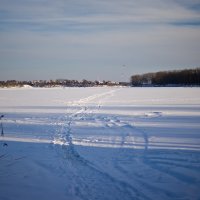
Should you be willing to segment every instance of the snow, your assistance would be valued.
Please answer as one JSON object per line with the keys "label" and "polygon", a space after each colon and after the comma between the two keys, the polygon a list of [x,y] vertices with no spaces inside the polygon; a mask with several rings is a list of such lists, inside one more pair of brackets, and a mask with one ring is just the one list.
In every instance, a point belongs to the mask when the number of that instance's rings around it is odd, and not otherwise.
{"label": "snow", "polygon": [[130,88],[118,87],[68,88],[24,88],[0,89],[0,114],[6,115],[1,120],[4,130],[4,136],[0,136],[0,200],[7,200],[18,199],[23,200],[48,199],[91,200],[96,199],[109,200],[133,200],[159,199],[166,200],[170,199],[199,200],[200,194],[200,88]]}
{"label": "snow", "polygon": [[32,86],[28,85],[24,84],[26,85],[23,85],[23,88],[34,88]]}

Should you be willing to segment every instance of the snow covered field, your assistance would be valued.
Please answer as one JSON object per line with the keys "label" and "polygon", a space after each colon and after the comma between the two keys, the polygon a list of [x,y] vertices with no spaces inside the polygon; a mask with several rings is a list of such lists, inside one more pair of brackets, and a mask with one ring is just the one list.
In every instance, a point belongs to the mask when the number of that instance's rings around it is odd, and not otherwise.
{"label": "snow covered field", "polygon": [[52,200],[56,199],[61,200],[151,200],[200,200],[200,88],[133,88],[103,87],[101,88],[56,88],[46,89],[26,88],[0,89],[0,114],[6,115],[2,119],[4,130],[4,136],[0,136],[0,200],[6,200],[41,200],[45,199]]}

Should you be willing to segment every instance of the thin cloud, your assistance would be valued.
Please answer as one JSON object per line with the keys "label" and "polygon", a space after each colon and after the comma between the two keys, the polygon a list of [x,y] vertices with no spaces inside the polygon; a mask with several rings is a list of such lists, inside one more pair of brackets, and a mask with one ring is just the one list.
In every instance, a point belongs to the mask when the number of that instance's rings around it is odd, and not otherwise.
{"label": "thin cloud", "polygon": [[[84,78],[93,79],[97,70],[99,76],[117,80],[122,64],[129,66],[129,73],[144,71],[149,71],[149,66],[155,70],[168,66],[181,67],[195,66],[200,63],[200,59],[198,53],[200,50],[199,39],[200,41],[200,12],[194,7],[199,5],[197,1],[193,0],[189,1],[183,0],[142,0],[138,1],[134,0],[75,0],[33,0],[27,1],[17,0],[0,0],[0,67],[1,71],[0,78],[8,78],[8,72],[15,70],[17,76],[28,73],[26,79],[37,73],[47,79],[44,72],[48,71],[49,76],[54,77],[55,73],[57,77],[60,71],[69,75],[77,75],[78,78]],[[82,77],[85,71],[87,76]],[[35,68],[39,72],[34,72]]]}
{"label": "thin cloud", "polygon": [[[65,24],[77,25],[78,26],[86,24],[87,25],[111,25],[120,24],[123,26],[124,23],[132,25],[135,24],[149,23],[153,24],[162,23],[173,23],[175,24],[179,22],[198,21],[200,20],[200,14],[189,8],[195,5],[193,2],[185,7],[185,3],[181,4],[180,1],[169,1],[170,3],[161,0],[147,1],[142,0],[136,3],[136,1],[131,1],[120,1],[116,3],[115,1],[85,1],[84,5],[81,1],[77,1],[75,5],[70,1],[63,3],[63,1],[55,1],[58,3],[53,3],[53,1],[49,1],[49,3],[45,5],[45,1],[40,3],[39,2],[33,3],[32,1],[31,5],[27,4],[20,5],[20,1],[16,4],[8,6],[8,3],[4,3],[1,9],[7,14],[2,14],[0,21],[2,24],[2,26],[9,26],[9,24],[18,23],[25,24],[24,26],[29,23],[36,25],[36,24],[41,25],[51,25],[53,24],[62,26]],[[89,12],[83,12],[79,7],[83,6]]]}

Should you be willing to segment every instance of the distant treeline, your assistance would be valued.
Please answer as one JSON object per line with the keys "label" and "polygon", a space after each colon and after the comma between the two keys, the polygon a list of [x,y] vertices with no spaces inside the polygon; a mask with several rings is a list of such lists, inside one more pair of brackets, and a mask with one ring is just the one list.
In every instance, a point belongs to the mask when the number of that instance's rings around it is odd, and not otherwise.
{"label": "distant treeline", "polygon": [[0,87],[21,87],[25,86],[40,87],[79,87],[87,87],[104,86],[117,86],[121,85],[122,86],[129,85],[129,83],[123,82],[101,81],[91,81],[85,80],[85,79],[81,81],[64,79],[59,79],[57,80],[50,80],[48,81],[44,80],[26,81],[9,80],[7,81],[0,81]]}
{"label": "distant treeline", "polygon": [[197,68],[195,69],[176,70],[172,71],[162,71],[154,73],[148,73],[140,75],[133,75],[131,78],[131,82],[132,86],[193,86],[199,86],[200,84],[200,68]]}

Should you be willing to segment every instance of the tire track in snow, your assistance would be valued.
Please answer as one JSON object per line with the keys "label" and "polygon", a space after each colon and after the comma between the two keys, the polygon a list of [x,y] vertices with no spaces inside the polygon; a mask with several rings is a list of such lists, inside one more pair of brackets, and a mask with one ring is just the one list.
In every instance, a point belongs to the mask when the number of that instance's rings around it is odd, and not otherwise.
{"label": "tire track in snow", "polygon": [[[109,188],[117,194],[116,199],[134,199],[138,200],[142,199],[153,200],[147,196],[140,190],[141,188],[136,187],[124,180],[118,179],[100,168],[83,157],[77,152],[73,143],[73,135],[72,124],[78,117],[82,118],[100,108],[102,104],[102,102],[114,94],[115,90],[111,90],[111,91],[101,94],[91,96],[87,98],[82,99],[72,105],[77,105],[81,106],[79,110],[69,115],[65,115],[66,122],[62,124],[61,131],[61,142],[63,142],[62,150],[64,159],[63,162],[67,162],[63,165],[63,169],[70,161],[74,167],[75,172],[72,175],[76,178],[73,181],[74,186],[70,186],[75,189],[74,190],[76,196],[78,196],[82,199],[87,199],[88,193],[86,195],[85,189],[88,184],[90,185],[90,190],[92,190],[90,196],[97,194],[101,196],[99,193],[99,188],[102,188],[102,191],[106,191],[105,186],[109,184]],[[85,105],[92,100],[97,100],[98,104],[96,106],[93,110]],[[122,136],[121,146],[123,147],[126,141],[126,135]],[[90,183],[91,179],[87,177],[88,176],[84,174],[90,174],[90,177],[93,177],[94,184]],[[116,117],[116,121],[112,121],[113,125],[120,122]],[[79,175],[81,170],[85,172],[81,176]],[[113,199],[113,196],[111,194],[110,199]],[[104,199],[104,196],[101,197],[100,199]],[[96,183],[94,180],[97,179]],[[106,196],[109,192],[108,190]],[[95,186],[98,185],[98,187]]]}
{"label": "tire track in snow", "polygon": [[[132,181],[132,183],[139,191],[143,191],[144,194],[150,196],[154,199],[157,199],[158,197],[162,199],[171,199],[171,197],[175,197],[176,196],[175,192],[169,191],[163,188],[159,188],[158,186],[154,186],[153,184],[146,181],[142,179],[140,175],[136,173],[131,173],[123,168],[120,164],[121,163],[115,162],[115,166],[117,170]],[[155,192],[156,190],[156,194]]]}
{"label": "tire track in snow", "polygon": [[[105,117],[99,119],[105,123],[105,127],[120,127],[121,131],[121,144],[120,152],[123,151],[124,153],[124,145],[126,145],[126,141],[129,136],[131,136],[131,133],[134,127],[136,130],[136,128],[129,124],[124,122],[121,122],[116,116],[114,117]],[[123,182],[123,181],[121,182],[127,186],[125,187],[128,187],[132,189],[135,193],[142,197],[142,199],[149,199],[143,191],[142,193],[143,184],[142,182],[140,186],[138,186],[138,184],[133,186],[132,184],[127,183],[127,181]],[[148,149],[148,138],[145,138],[145,151],[149,150]],[[106,174],[105,170],[100,169],[102,174],[103,170],[105,174]],[[141,131],[138,131],[143,135],[145,134]],[[118,182],[116,179],[115,182]],[[118,170],[121,172],[123,171]],[[145,137],[147,137],[146,135]]]}
{"label": "tire track in snow", "polygon": [[[177,187],[181,184],[183,188],[187,189],[185,184],[189,184],[193,191],[195,191],[197,185],[200,185],[199,178],[189,175],[194,172],[198,176],[199,165],[195,168],[182,164],[177,165],[172,162],[156,162],[152,161],[149,155],[149,151],[152,151],[148,149],[149,145],[148,133],[140,128],[138,128],[129,123],[120,121],[117,117],[110,117],[110,119],[106,118],[105,123],[108,123],[107,127],[121,127],[121,149],[119,150],[118,157],[126,156],[126,150],[122,147],[126,146],[127,141],[129,137],[133,134],[133,138],[135,130],[142,135],[144,139],[144,151],[139,155],[135,151],[135,163],[138,163],[151,173],[153,177],[157,177],[159,182],[158,174],[164,179],[172,181]],[[180,198],[184,198],[184,194],[180,194],[175,190],[173,188],[165,189],[156,184],[152,184],[147,182],[142,178],[135,173],[126,172],[120,165],[120,161],[115,156],[114,164],[115,169],[123,176],[126,181],[128,178],[132,177],[132,181],[129,183],[132,185],[139,191],[143,191],[142,193],[146,195],[150,193],[151,194],[147,196],[158,198],[158,196],[163,199]],[[182,170],[178,171],[174,170],[174,167],[178,167]],[[184,171],[185,169],[189,170],[188,176]],[[157,182],[155,179],[155,183]],[[183,169],[183,174],[182,172]]]}
{"label": "tire track in snow", "polygon": [[[149,143],[148,134],[147,132],[142,130],[141,128],[137,128],[136,126],[131,125],[128,123],[120,123],[119,124],[120,120],[111,118],[110,120],[107,119],[106,121],[110,121],[108,127],[118,126],[121,127],[122,131],[121,136],[121,147],[125,146],[126,142],[126,138],[130,136],[132,132],[137,131],[143,135],[144,141],[144,151],[142,155],[140,157],[136,158],[138,163],[139,162],[148,169],[151,173],[155,175],[156,178],[157,174],[162,174],[163,177],[167,179],[168,179],[169,176],[171,180],[175,180],[176,183],[184,186],[186,184],[194,185],[194,186],[199,184],[199,179],[191,176],[190,174],[194,172],[198,172],[199,168],[200,167],[196,167],[194,168],[189,166],[181,165],[177,165],[173,163],[175,162],[153,162],[150,158],[148,152]],[[157,186],[153,186],[144,182],[133,175],[134,185],[138,189],[142,187],[144,191],[145,190],[152,192],[156,190],[162,196],[164,195],[163,199],[170,199],[173,195],[173,197],[177,196],[178,199],[178,197],[174,190],[165,190]],[[122,174],[126,175],[122,169],[115,162],[115,166],[118,171]],[[191,172],[187,175],[185,175],[184,170],[188,169]],[[178,167],[181,168],[180,172],[174,170],[174,167]],[[130,173],[129,176],[127,173],[127,177],[130,177]],[[182,174],[181,170],[183,170]],[[194,173],[197,174],[198,177],[198,173]],[[178,196],[181,198],[183,197]]]}
{"label": "tire track in snow", "polygon": [[[121,138],[120,147],[124,148],[125,146],[126,148],[129,143],[129,147],[132,148],[141,147],[139,148],[144,148],[144,153],[145,155],[148,151],[149,147],[149,142],[148,133],[138,128],[134,125],[133,125],[134,123],[129,124],[131,123],[124,121],[120,120],[117,116],[112,116],[114,117],[109,117],[103,118],[105,117],[98,119],[103,122],[107,128],[116,128],[120,129],[120,136]],[[134,139],[138,137],[144,138],[143,139],[143,143],[139,142],[139,143]],[[132,140],[131,144],[130,141],[130,137]]]}
{"label": "tire track in snow", "polygon": [[[104,117],[103,119],[107,125],[107,127],[119,127],[121,130],[121,142],[118,155],[114,161],[114,165],[115,169],[116,170],[123,176],[126,181],[126,183],[133,187],[134,187],[135,190],[140,192],[140,193],[143,197],[143,199],[152,199],[148,196],[154,197],[152,196],[158,197],[156,196],[155,195],[155,190],[156,190],[158,195],[158,192],[160,196],[166,198],[170,199],[169,197],[173,196],[175,194],[160,188],[156,187],[153,186],[141,180],[139,176],[138,178],[135,173],[130,174],[120,166],[118,161],[118,157],[126,157],[126,147],[125,147],[129,137],[132,136],[134,137],[135,131],[140,134],[144,137],[144,152],[142,157],[147,155],[148,147],[148,138],[147,133],[137,129],[136,127],[126,122],[122,121],[115,116],[106,119],[106,121]],[[129,181],[127,181],[127,177]],[[151,193],[151,195],[147,194]],[[127,150],[130,151],[130,149]]]}
{"label": "tire track in snow", "polygon": [[[85,104],[92,100],[94,100],[100,98],[97,108],[100,108],[102,100],[104,100],[101,98],[107,98],[115,92],[116,91],[112,90],[111,91],[101,94],[95,95],[79,100],[78,103],[82,104],[81,109],[76,112],[66,116],[64,116],[66,120],[67,117],[66,123],[62,124],[61,131],[61,137],[62,147],[65,160],[63,160],[67,162],[71,162],[76,165],[74,167],[78,170],[74,174],[75,179],[77,179],[74,187],[77,195],[82,199],[87,199],[88,194],[84,194],[85,192],[85,187],[88,183],[88,179],[82,176],[77,175],[81,170],[77,168],[84,168],[84,171],[89,171],[85,174],[89,174],[88,173],[94,177],[94,179],[100,179],[101,186],[105,191],[105,186],[101,184],[103,183],[101,182],[109,183],[110,186],[111,184],[116,193],[119,193],[117,199],[140,199],[139,196],[143,196],[143,198],[148,199],[150,199],[149,198],[143,195],[137,190],[133,187],[125,182],[124,182],[113,177],[109,174],[100,170],[92,163],[82,157],[74,148],[72,135],[73,137],[73,132],[71,126],[71,125],[76,119],[78,115],[82,114],[83,116],[87,113],[84,112],[88,109],[83,103]],[[96,194],[98,189],[100,188],[96,188],[90,195],[92,195]],[[124,197],[124,194],[126,194],[126,197]],[[111,194],[111,198],[112,200],[112,196]],[[122,195],[121,197],[119,196]]]}
{"label": "tire track in snow", "polygon": [[[177,164],[172,161],[171,162],[161,161],[157,160],[157,161],[151,159],[151,158],[148,151],[149,141],[148,137],[148,133],[140,128],[137,128],[135,125],[134,128],[142,133],[144,137],[145,143],[145,148],[144,153],[142,158],[141,156],[140,162],[141,162],[149,168],[149,171],[154,170],[153,173],[155,176],[160,173],[165,177],[169,177],[173,180],[179,185],[181,184],[186,190],[185,184],[190,185],[190,187],[194,189],[195,192],[195,188],[198,184],[200,187],[200,182],[199,173],[194,173],[195,172],[199,172],[199,170],[200,164],[196,167],[188,166],[185,162],[181,164]],[[169,197],[185,198],[181,195],[178,196],[172,191],[164,191],[164,193]],[[148,183],[146,183],[143,185],[148,187]],[[185,170],[189,170],[188,173],[185,173]],[[156,117],[160,117],[162,115],[160,115]],[[159,191],[159,188],[157,188],[157,191]],[[193,173],[196,175],[192,175]],[[178,170],[175,169],[178,168]]]}

